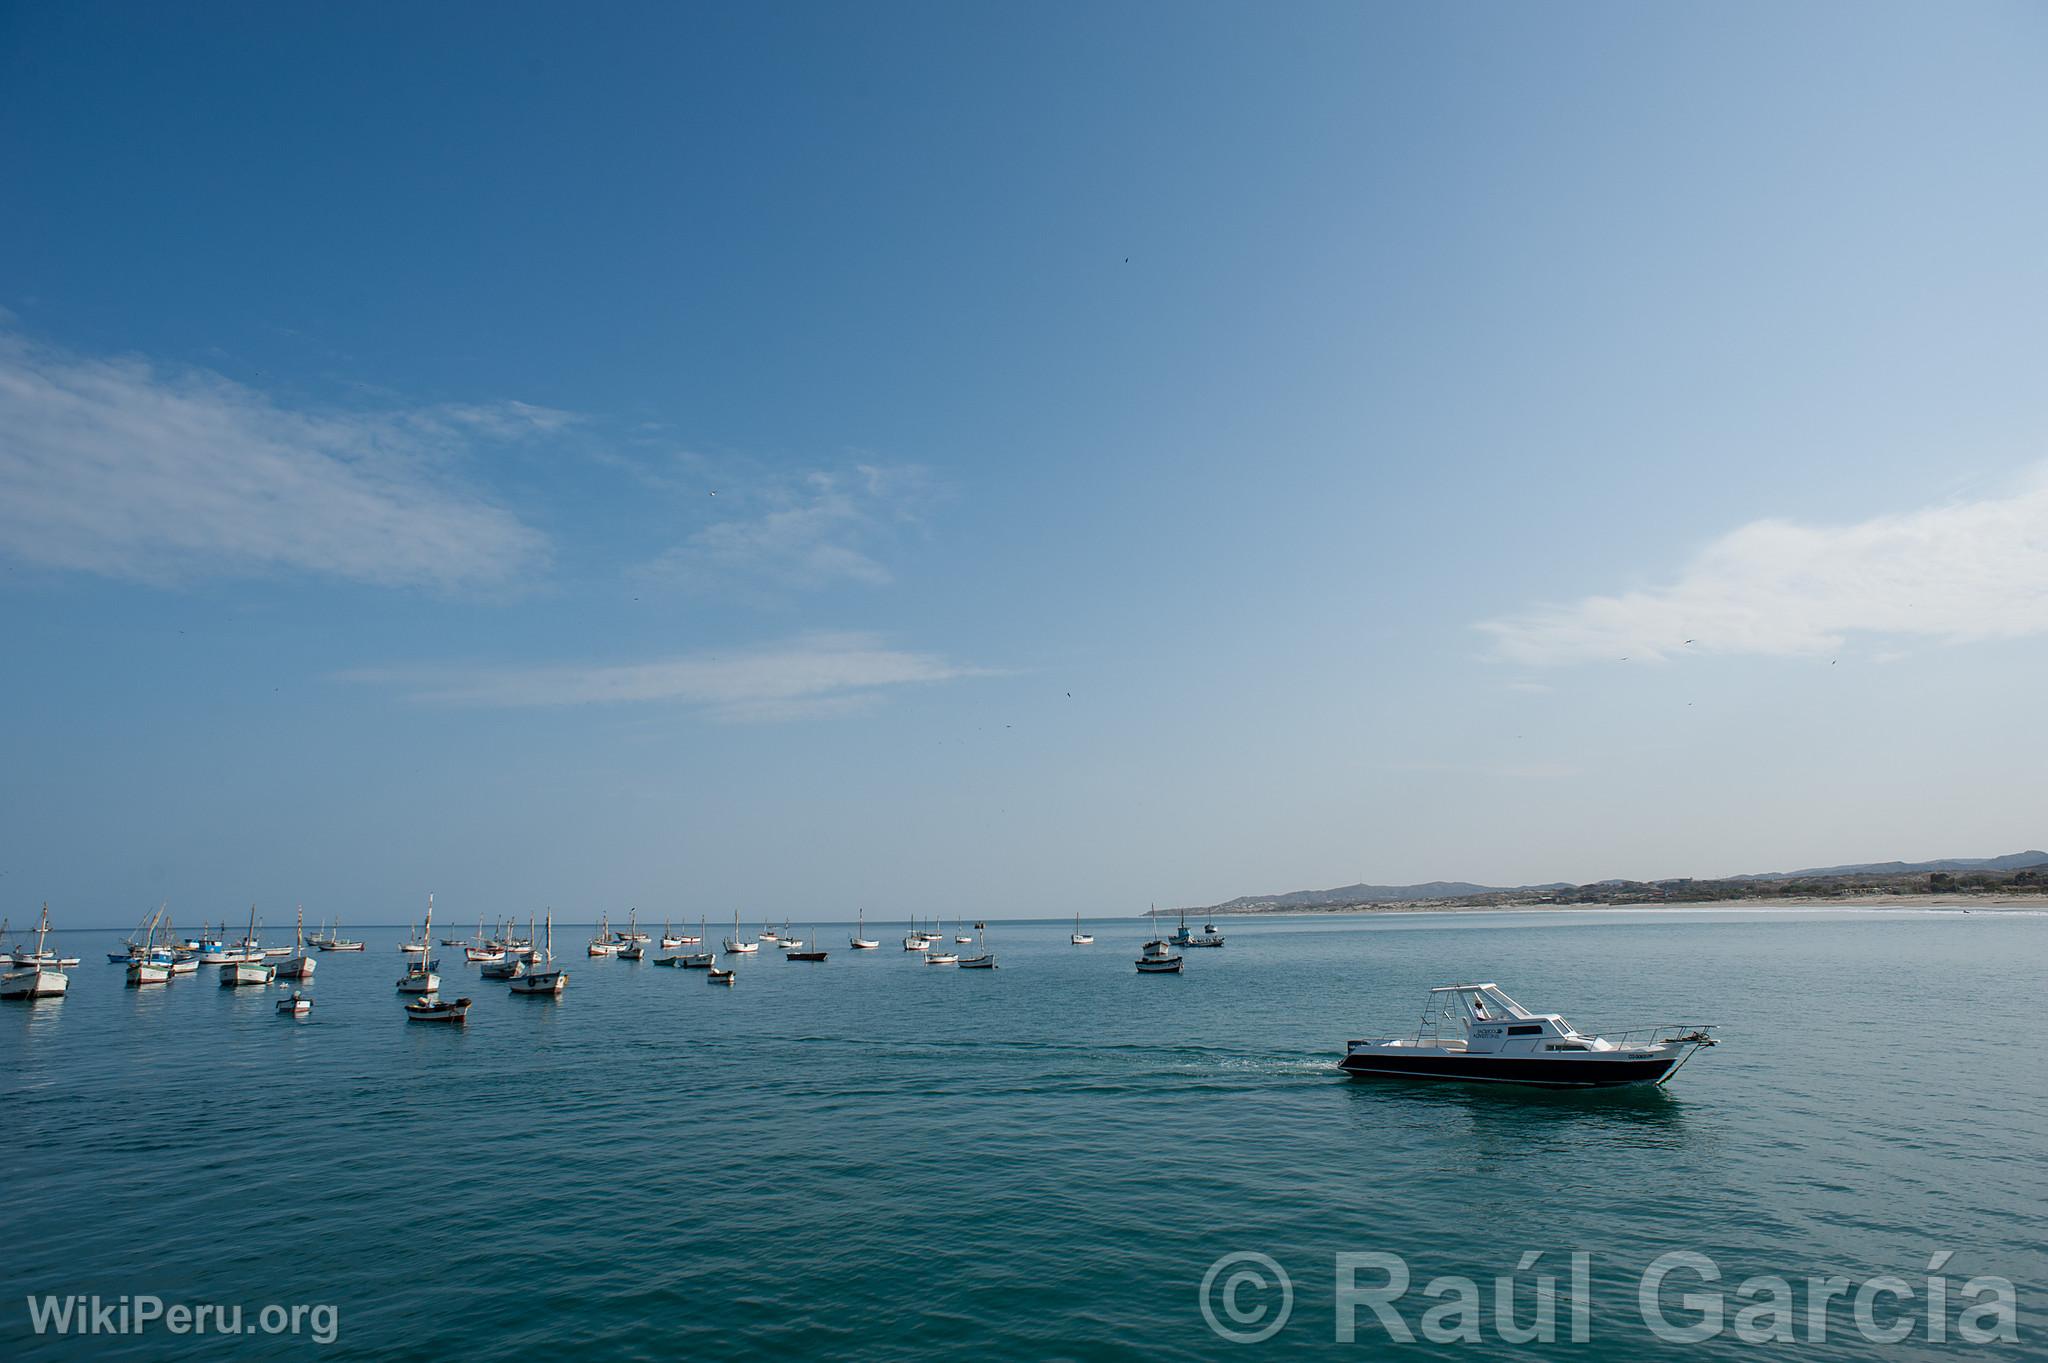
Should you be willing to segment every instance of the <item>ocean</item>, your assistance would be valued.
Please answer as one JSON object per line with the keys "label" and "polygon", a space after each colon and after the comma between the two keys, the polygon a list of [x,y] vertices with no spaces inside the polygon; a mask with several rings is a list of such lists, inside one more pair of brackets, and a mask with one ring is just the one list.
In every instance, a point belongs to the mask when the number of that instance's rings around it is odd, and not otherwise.
{"label": "ocean", "polygon": [[[441,949],[447,993],[477,1000],[466,1028],[408,1022],[400,1012],[401,928],[362,931],[365,954],[320,956],[307,1020],[276,1015],[277,989],[221,990],[211,968],[163,987],[130,990],[105,956],[121,934],[59,931],[54,944],[84,959],[64,1000],[0,1004],[0,1166],[8,1247],[0,1259],[0,1358],[463,1358],[1229,1359],[1265,1355],[1615,1359],[2045,1357],[2040,1304],[2048,1283],[2048,1062],[2029,1022],[2048,971],[2048,917],[2034,912],[1606,911],[1224,918],[1225,949],[1190,952],[1182,976],[1137,975],[1143,921],[1091,919],[1097,946],[1069,946],[1070,919],[990,923],[993,973],[930,967],[899,947],[906,924],[868,922],[883,950],[848,951],[848,924],[817,924],[829,961],[744,960],[731,990],[684,970],[581,955],[589,928],[555,927],[572,979],[561,999],[517,998]],[[1697,1055],[1664,1090],[1586,1094],[1345,1079],[1332,1068],[1347,1038],[1411,1031],[1430,985],[1494,980],[1524,1004],[1597,1032],[1671,1020],[1717,1023],[1722,1044]],[[1756,1278],[1786,1280],[1795,1343],[1745,1343],[1737,1316],[1774,1290]],[[205,1334],[132,1318],[150,1302],[219,1308]],[[1999,1331],[1996,1278],[2011,1283],[2010,1339],[1972,1345],[1960,1330]],[[36,1312],[82,1297],[67,1333]],[[1531,1340],[1548,1277],[1554,1338]],[[1849,1284],[1816,1308],[1809,1278]],[[1784,1326],[1753,1309],[1751,1332]]]}

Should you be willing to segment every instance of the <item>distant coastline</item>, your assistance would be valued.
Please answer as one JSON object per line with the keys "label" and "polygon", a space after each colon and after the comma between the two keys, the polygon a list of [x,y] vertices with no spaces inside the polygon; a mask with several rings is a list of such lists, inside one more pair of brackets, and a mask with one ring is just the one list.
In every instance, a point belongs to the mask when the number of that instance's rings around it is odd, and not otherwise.
{"label": "distant coastline", "polygon": [[[2003,909],[2048,909],[2048,891],[1974,893],[1966,896],[1880,893],[1730,897],[1721,899],[1583,901],[1563,902],[1536,899],[1472,901],[1468,899],[1383,901],[1343,905],[1283,905],[1185,910],[1188,914],[1213,918],[1254,916],[1585,911],[1740,907],[1762,910],[1816,908],[1855,909],[1904,909],[1966,913],[1974,911],[1994,912]],[[1177,916],[1182,910],[1159,909],[1153,917]]]}

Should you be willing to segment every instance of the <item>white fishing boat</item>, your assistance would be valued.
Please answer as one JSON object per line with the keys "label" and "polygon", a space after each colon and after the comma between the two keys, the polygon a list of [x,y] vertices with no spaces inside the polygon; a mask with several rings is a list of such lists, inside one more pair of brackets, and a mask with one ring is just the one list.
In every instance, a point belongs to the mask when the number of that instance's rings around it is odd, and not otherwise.
{"label": "white fishing boat", "polygon": [[525,973],[510,980],[509,988],[512,993],[522,995],[541,995],[556,996],[564,991],[569,978],[567,972],[554,964],[552,949],[552,918],[550,910],[545,919],[545,945],[541,953]]}
{"label": "white fishing boat", "polygon": [[222,987],[266,986],[276,977],[277,968],[264,962],[261,948],[256,944],[255,905],[251,904],[250,929],[242,942],[230,947],[220,969],[219,980]]}
{"label": "white fishing boat", "polygon": [[132,947],[126,970],[126,984],[131,987],[168,983],[173,976],[176,956],[174,949],[158,940],[163,928],[164,910],[160,907],[151,916]]}
{"label": "white fishing boat", "polygon": [[660,940],[661,949],[675,949],[685,944],[685,939],[680,935],[675,934],[671,931],[669,920],[665,919],[663,930]]}
{"label": "white fishing boat", "polygon": [[599,957],[614,956],[619,952],[621,944],[608,927],[608,911],[601,918],[598,934],[589,942],[587,954],[591,957]]}
{"label": "white fishing boat", "polygon": [[617,940],[623,943],[645,943],[650,940],[649,934],[641,931],[637,928],[637,907],[629,907],[629,921],[628,928],[617,935]]}
{"label": "white fishing boat", "polygon": [[1095,941],[1094,935],[1082,931],[1081,916],[1077,913],[1075,919],[1075,928],[1070,937],[1070,944],[1075,945],[1092,945]]}
{"label": "white fishing boat", "polygon": [[985,936],[986,922],[978,922],[974,924],[976,935],[976,955],[959,960],[960,969],[996,969],[996,957],[986,949]]}
{"label": "white fishing boat", "polygon": [[644,941],[631,941],[620,947],[617,953],[620,960],[639,961],[644,958],[645,948]]}
{"label": "white fishing boat", "polygon": [[308,1016],[312,1009],[312,1000],[295,989],[289,996],[277,1001],[276,1009],[278,1013],[296,1018]]}
{"label": "white fishing boat", "polygon": [[1490,982],[1436,987],[1429,991],[1418,1030],[1408,1037],[1351,1040],[1336,1067],[1355,1077],[1387,1077],[1517,1084],[1551,1088],[1601,1088],[1663,1085],[1697,1051],[1717,1044],[1711,1026],[1686,1023],[1638,1027],[1609,1038],[1580,1033],[1558,1014],[1537,1014],[1526,1009]]}
{"label": "white fishing boat", "polygon": [[298,919],[295,931],[295,949],[278,968],[279,977],[289,979],[305,979],[314,973],[316,961],[313,955],[307,951],[303,922],[303,905],[298,907]]}
{"label": "white fishing boat", "polygon": [[317,942],[318,949],[324,952],[361,952],[365,949],[363,941],[342,938],[338,934],[338,916],[326,936]]}
{"label": "white fishing boat", "polygon": [[422,946],[420,959],[409,963],[406,974],[398,981],[396,987],[400,992],[421,995],[430,995],[437,992],[440,982],[437,972],[438,962],[427,960],[424,955],[424,944],[432,941],[431,928],[433,909],[433,896],[430,892],[424,926],[417,940]]}
{"label": "white fishing boat", "polygon": [[849,938],[849,944],[852,949],[861,950],[873,950],[878,949],[880,944],[877,939],[866,939],[864,928],[864,908],[857,911],[857,925],[855,933]]}
{"label": "white fishing boat", "polygon": [[773,926],[764,924],[763,930],[758,935],[758,940],[765,942],[778,942],[779,937]]}
{"label": "white fishing boat", "polygon": [[1136,962],[1136,968],[1141,973],[1180,973],[1183,967],[1183,958],[1172,951],[1170,942],[1155,938],[1144,945]]}
{"label": "white fishing boat", "polygon": [[409,1020],[463,1023],[473,1001],[466,997],[446,1001],[431,995],[409,1001],[403,1006]]}
{"label": "white fishing boat", "polygon": [[502,962],[505,958],[506,953],[504,949],[495,945],[487,946],[470,945],[464,948],[465,960],[470,963],[484,964]]}
{"label": "white fishing boat", "polygon": [[[675,959],[680,968],[695,969],[709,969],[715,967],[715,953],[708,951],[683,954]],[[707,932],[706,920],[700,919],[700,933],[696,939],[690,939],[701,945]]]}
{"label": "white fishing boat", "polygon": [[927,965],[940,966],[952,966],[959,964],[960,958],[956,953],[943,950],[927,951],[924,959]]}
{"label": "white fishing boat", "polygon": [[33,958],[37,963],[24,969],[0,975],[0,999],[29,999],[64,996],[68,988],[68,979],[61,965],[42,963],[55,955],[47,950],[50,925],[47,903],[43,904],[37,932],[37,942]]}
{"label": "white fishing boat", "polygon": [[[740,935],[738,910],[735,910],[734,927],[732,934],[724,939],[723,948],[727,955],[758,954],[758,942],[744,940]],[[774,940],[774,932],[770,929],[762,935],[764,940]]]}
{"label": "white fishing boat", "polygon": [[928,952],[932,944],[931,937],[917,927],[914,918],[902,942],[903,950],[907,952]]}
{"label": "white fishing boat", "polygon": [[516,978],[524,972],[526,967],[523,955],[515,953],[500,956],[498,959],[482,963],[479,973],[481,978],[492,980],[508,980]]}
{"label": "white fishing boat", "polygon": [[1167,939],[1172,946],[1186,946],[1190,944],[1192,935],[1186,923],[1185,913],[1183,909],[1179,915],[1179,922],[1176,931]]}

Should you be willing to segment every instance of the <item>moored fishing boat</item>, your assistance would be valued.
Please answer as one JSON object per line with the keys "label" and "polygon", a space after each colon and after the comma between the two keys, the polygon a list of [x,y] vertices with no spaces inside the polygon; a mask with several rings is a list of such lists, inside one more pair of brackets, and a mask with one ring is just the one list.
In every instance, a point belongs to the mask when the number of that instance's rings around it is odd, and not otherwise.
{"label": "moored fishing boat", "polygon": [[986,949],[985,936],[986,926],[985,922],[976,922],[974,926],[976,934],[976,955],[959,960],[959,969],[996,969],[996,957]]}
{"label": "moored fishing boat", "polygon": [[220,968],[219,982],[222,987],[267,986],[276,976],[277,968],[264,962],[262,949],[256,940],[255,905],[251,904],[250,927],[242,942],[230,948]]}
{"label": "moored fishing boat", "polygon": [[545,947],[531,961],[530,967],[525,973],[510,979],[510,992],[517,995],[534,996],[543,995],[552,996],[561,995],[569,979],[567,972],[553,963],[552,942],[552,918],[550,910],[545,920]]}
{"label": "moored fishing boat", "polygon": [[324,952],[362,952],[365,948],[363,941],[341,938],[338,933],[338,916],[325,936],[316,942],[318,949]]}
{"label": "moored fishing boat", "polygon": [[819,947],[806,948],[802,939],[790,939],[790,948],[784,952],[785,960],[809,962],[824,962],[827,958],[827,951]]}
{"label": "moored fishing boat", "polygon": [[865,938],[864,923],[864,908],[857,911],[857,926],[855,932],[849,939],[849,944],[852,949],[859,950],[873,950],[878,949],[880,944],[878,940]]}
{"label": "moored fishing boat", "polygon": [[1095,940],[1092,934],[1086,933],[1082,930],[1081,917],[1077,912],[1075,919],[1075,930],[1070,936],[1070,944],[1075,945],[1092,945]]}
{"label": "moored fishing boat", "polygon": [[1171,950],[1170,942],[1163,939],[1155,939],[1144,944],[1136,961],[1136,967],[1139,973],[1180,973],[1183,967],[1183,958]]}
{"label": "moored fishing boat", "polygon": [[[739,915],[736,909],[734,917],[734,928],[732,934],[724,939],[723,948],[727,955],[758,954],[758,942],[745,940],[741,936],[739,926]],[[774,940],[774,935],[772,929],[763,934],[766,940]]]}
{"label": "moored fishing boat", "polygon": [[707,970],[707,983],[722,985],[734,985],[737,973],[731,968],[719,968],[714,965]]}
{"label": "moored fishing boat", "polygon": [[404,1007],[408,1020],[464,1023],[473,1001],[465,996],[452,1000],[443,1000],[436,996],[431,995],[405,1002]]}
{"label": "moored fishing boat", "polygon": [[43,962],[58,959],[48,949],[50,922],[47,903],[44,903],[37,931],[37,944],[32,958],[36,963],[24,969],[0,975],[0,998],[29,1000],[47,997],[61,997],[68,991],[68,979],[61,965]]}
{"label": "moored fishing boat", "polygon": [[[685,954],[678,958],[681,967],[691,969],[709,969],[715,966],[715,953],[706,950]],[[694,941],[701,946],[708,931],[706,920],[700,917],[700,934]]]}
{"label": "moored fishing boat", "polygon": [[276,1009],[279,1014],[295,1017],[309,1016],[313,1001],[295,989],[289,996],[277,1001]]}
{"label": "moored fishing boat", "polygon": [[422,995],[431,995],[437,992],[440,981],[437,973],[438,961],[429,961],[424,957],[425,943],[432,941],[431,926],[433,911],[433,896],[430,891],[424,926],[417,940],[421,945],[421,959],[409,963],[406,974],[398,981],[396,987],[400,992]]}
{"label": "moored fishing boat", "polygon": [[1710,1025],[1668,1024],[1621,1031],[1614,1040],[1580,1033],[1559,1015],[1531,1013],[1492,983],[1445,985],[1430,990],[1418,1031],[1407,1037],[1349,1041],[1337,1067],[1353,1077],[1386,1077],[1516,1084],[1550,1088],[1600,1088],[1662,1085],[1699,1050],[1717,1044]]}
{"label": "moored fishing boat", "polygon": [[619,951],[622,944],[608,927],[608,911],[602,915],[598,933],[590,942],[586,953],[591,957],[615,956]]}
{"label": "moored fishing boat", "polygon": [[303,905],[298,905],[297,922],[295,930],[295,946],[278,970],[279,978],[302,979],[309,977],[315,972],[316,960],[308,950],[303,921]]}

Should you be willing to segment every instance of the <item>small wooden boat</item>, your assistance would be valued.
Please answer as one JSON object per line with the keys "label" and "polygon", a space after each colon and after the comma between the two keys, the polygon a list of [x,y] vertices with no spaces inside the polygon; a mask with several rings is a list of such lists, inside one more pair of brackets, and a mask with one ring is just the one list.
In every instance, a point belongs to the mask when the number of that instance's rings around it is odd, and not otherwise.
{"label": "small wooden boat", "polygon": [[308,1016],[312,1008],[312,1000],[297,991],[293,991],[287,998],[278,1000],[276,1007],[277,1013],[294,1017]]}
{"label": "small wooden boat", "polygon": [[280,978],[299,979],[310,977],[315,971],[316,961],[313,955],[308,951],[303,922],[303,905],[298,906],[294,948],[287,952],[287,958],[278,969]]}
{"label": "small wooden boat", "polygon": [[736,972],[730,968],[721,969],[714,966],[707,971],[707,982],[714,984],[731,985],[735,983]]}
{"label": "small wooden boat", "polygon": [[1172,952],[1170,944],[1166,940],[1156,939],[1145,944],[1136,962],[1136,968],[1141,973],[1179,973],[1183,966],[1183,958]]}
{"label": "small wooden boat", "polygon": [[437,972],[438,962],[424,959],[424,943],[431,941],[431,924],[434,898],[430,892],[424,928],[418,940],[421,944],[422,958],[408,966],[407,974],[398,981],[396,987],[401,992],[429,996],[436,993],[440,983]]}
{"label": "small wooden boat", "polygon": [[978,921],[975,925],[977,937],[977,955],[959,960],[959,969],[996,969],[996,957],[987,950],[985,942],[985,923]]}
{"label": "small wooden boat", "polygon": [[628,928],[617,935],[617,940],[623,943],[646,943],[650,935],[637,929],[637,907],[630,907],[629,912],[629,921]]}
{"label": "small wooden boat", "polygon": [[221,967],[219,974],[220,986],[228,988],[251,986],[268,986],[277,976],[277,967],[258,962],[231,962]]}
{"label": "small wooden boat", "polygon": [[495,980],[508,980],[516,978],[525,971],[525,963],[523,957],[517,953],[482,964],[480,971],[480,978]]}
{"label": "small wooden boat", "polygon": [[316,942],[318,949],[324,952],[362,952],[365,948],[363,941],[340,938],[338,934],[338,917],[325,936]]}
{"label": "small wooden boat", "polygon": [[[726,938],[723,945],[725,953],[729,955],[756,954],[758,950],[758,943],[741,939],[739,927],[739,916],[736,909],[734,920],[734,929],[732,935]],[[763,940],[774,940],[775,935],[771,929],[763,934]]]}
{"label": "small wooden boat", "polygon": [[598,935],[593,938],[589,944],[587,954],[592,958],[618,955],[621,947],[621,940],[608,929],[608,911],[601,919]]}
{"label": "small wooden boat", "polygon": [[794,942],[793,949],[785,951],[785,959],[791,961],[824,962],[827,958],[826,950],[819,948],[804,949],[804,944],[799,940]]}
{"label": "small wooden boat", "polygon": [[925,958],[926,965],[941,966],[953,966],[959,964],[960,959],[957,954],[950,952],[928,952]]}
{"label": "small wooden boat", "polygon": [[673,933],[670,928],[669,920],[665,919],[663,930],[660,940],[660,948],[672,950],[685,944],[685,938]]}
{"label": "small wooden boat", "polygon": [[552,917],[550,912],[545,919],[545,948],[532,958],[531,968],[524,973],[510,980],[510,990],[514,995],[558,997],[565,989],[569,977],[566,971],[553,964],[552,945]]}
{"label": "small wooden boat", "polygon": [[857,912],[857,924],[856,931],[849,940],[850,948],[857,950],[874,950],[879,948],[879,941],[875,939],[866,939],[864,928],[864,909]]}
{"label": "small wooden boat", "polygon": [[409,1020],[463,1023],[466,1019],[466,1015],[472,1005],[472,1000],[464,996],[453,1000],[443,1000],[436,996],[430,995],[407,1002],[404,1007]]}
{"label": "small wooden boat", "polygon": [[33,959],[39,963],[29,968],[0,976],[0,999],[32,999],[46,997],[62,997],[68,989],[68,979],[60,965],[40,963],[48,959],[55,959],[47,949],[47,940],[50,926],[48,908],[44,903],[38,929],[37,947]]}

